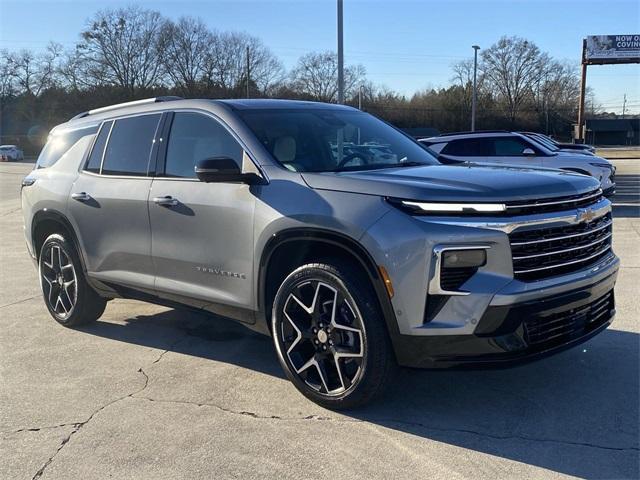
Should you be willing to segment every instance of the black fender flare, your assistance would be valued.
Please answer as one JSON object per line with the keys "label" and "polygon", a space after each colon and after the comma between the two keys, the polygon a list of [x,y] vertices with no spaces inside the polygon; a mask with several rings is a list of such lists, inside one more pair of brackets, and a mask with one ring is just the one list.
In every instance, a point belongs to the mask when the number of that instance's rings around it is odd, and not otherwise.
{"label": "black fender flare", "polygon": [[[31,238],[35,248],[35,235],[38,225],[45,221],[52,221],[61,224],[68,232],[71,237],[70,240],[75,248],[81,263],[81,267],[85,275],[87,273],[86,262],[83,251],[80,247],[79,239],[75,230],[71,223],[64,214],[57,210],[47,209],[36,211],[31,222]],[[39,252],[34,252],[38,260]]]}
{"label": "black fender flare", "polygon": [[269,263],[272,255],[276,249],[287,243],[295,241],[306,240],[325,243],[340,248],[357,260],[367,274],[379,303],[392,341],[395,345],[394,339],[400,334],[394,310],[385,285],[374,259],[360,243],[348,236],[334,231],[310,227],[302,227],[283,230],[272,236],[264,247],[260,258],[257,287],[258,307],[260,312],[263,316],[267,314],[266,295],[266,277]]}

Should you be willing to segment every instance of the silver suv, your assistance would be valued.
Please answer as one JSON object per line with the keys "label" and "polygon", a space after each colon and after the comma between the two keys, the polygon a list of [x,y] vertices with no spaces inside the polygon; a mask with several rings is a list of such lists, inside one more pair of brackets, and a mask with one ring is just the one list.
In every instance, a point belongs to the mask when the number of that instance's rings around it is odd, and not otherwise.
{"label": "silver suv", "polygon": [[619,262],[611,249],[611,205],[593,178],[568,172],[443,164],[414,140],[375,117],[346,106],[276,100],[184,100],[159,98],[88,111],[53,129],[33,171],[23,180],[22,199],[27,246],[38,268],[44,300],[53,319],[70,327],[98,320],[110,298],[127,297],[170,306],[187,306],[231,318],[272,337],[284,373],[305,396],[328,408],[349,408],[365,403],[384,388],[394,366],[445,367],[472,365],[506,365],[535,358],[580,343],[608,327],[614,315],[614,288]]}
{"label": "silver suv", "polygon": [[605,196],[612,196],[615,192],[615,167],[604,158],[583,152],[562,150],[549,141],[545,141],[538,137],[533,137],[529,134],[503,131],[482,131],[447,134],[419,140],[435,153],[454,160],[505,165],[513,165],[527,167],[540,167],[560,169],[591,176],[597,179],[600,183]]}

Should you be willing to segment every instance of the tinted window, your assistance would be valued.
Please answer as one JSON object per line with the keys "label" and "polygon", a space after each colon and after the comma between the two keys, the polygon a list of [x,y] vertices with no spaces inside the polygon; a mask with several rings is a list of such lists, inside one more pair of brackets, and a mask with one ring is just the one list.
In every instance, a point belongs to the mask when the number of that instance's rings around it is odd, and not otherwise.
{"label": "tinted window", "polygon": [[102,170],[102,174],[119,175],[134,175],[143,176],[147,174],[148,166],[156,130],[161,116],[160,114],[127,118],[116,120],[113,126],[105,153]]}
{"label": "tinted window", "polygon": [[50,135],[46,144],[39,156],[36,164],[36,168],[44,168],[49,167],[56,163],[67,151],[81,139],[86,136],[95,134],[98,128],[97,125],[85,128],[55,132]]}
{"label": "tinted window", "polygon": [[195,164],[199,160],[215,157],[226,157],[234,159],[241,166],[243,149],[231,134],[219,123],[210,117],[195,113],[176,113],[173,120],[168,142],[165,167],[165,176],[178,177],[195,177]]}
{"label": "tinted window", "polygon": [[411,138],[369,114],[345,109],[312,108],[306,109],[297,108],[289,110],[285,109],[261,110],[239,110],[238,114],[242,117],[254,134],[278,162],[286,168],[295,171],[312,172],[387,168],[417,164],[437,164],[435,157]]}
{"label": "tinted window", "polygon": [[552,151],[558,151],[559,149],[549,138],[541,135],[528,135],[529,138],[535,142],[541,144],[548,149]]}
{"label": "tinted window", "polygon": [[531,148],[531,147],[518,139],[512,138],[494,138],[493,141],[493,156],[522,156],[524,148]]}
{"label": "tinted window", "polygon": [[448,143],[441,153],[446,155],[465,156],[485,156],[489,155],[489,146],[488,139],[484,138],[475,138],[471,139],[466,139],[454,140]]}
{"label": "tinted window", "polygon": [[100,172],[102,158],[107,139],[113,122],[111,121],[103,123],[86,165],[85,170],[96,173]]}
{"label": "tinted window", "polygon": [[434,152],[436,153],[440,153],[444,148],[447,144],[446,142],[442,143],[436,143],[430,144],[432,145],[427,144],[429,149]]}

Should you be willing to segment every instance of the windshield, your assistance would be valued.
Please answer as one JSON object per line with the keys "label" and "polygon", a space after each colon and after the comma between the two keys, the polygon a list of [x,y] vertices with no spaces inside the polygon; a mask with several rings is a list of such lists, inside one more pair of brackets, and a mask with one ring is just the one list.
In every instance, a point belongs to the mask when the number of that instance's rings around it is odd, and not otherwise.
{"label": "windshield", "polygon": [[529,134],[528,137],[529,138],[534,141],[544,146],[548,149],[554,152],[561,150],[552,142],[552,141],[541,135],[533,135]]}
{"label": "windshield", "polygon": [[416,142],[382,121],[364,112],[321,109],[263,109],[238,112],[255,135],[280,164],[291,171],[306,172],[349,171],[420,165],[433,165],[438,163],[434,156]]}

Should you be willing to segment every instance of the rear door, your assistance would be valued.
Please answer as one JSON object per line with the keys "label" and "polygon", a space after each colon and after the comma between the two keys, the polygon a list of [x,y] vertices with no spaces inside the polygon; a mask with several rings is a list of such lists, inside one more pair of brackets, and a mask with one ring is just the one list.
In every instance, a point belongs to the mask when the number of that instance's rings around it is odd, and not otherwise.
{"label": "rear door", "polygon": [[159,155],[158,175],[153,180],[149,202],[152,254],[155,266],[157,294],[162,297],[204,308],[247,321],[253,319],[237,317],[229,307],[246,308],[252,304],[253,243],[253,220],[255,201],[252,189],[259,188],[239,183],[202,183],[196,177],[194,167],[198,160],[216,157],[228,157],[242,164],[245,153],[242,146],[229,129],[213,116],[199,112],[179,111],[168,118],[165,128],[166,145]]}
{"label": "rear door", "polygon": [[72,188],[69,203],[70,215],[86,258],[87,269],[90,275],[102,281],[120,284],[153,293],[154,271],[150,255],[151,245],[148,199],[152,178],[149,174],[149,166],[156,153],[156,137],[159,132],[161,114],[148,114],[123,118],[103,123],[88,159]]}

